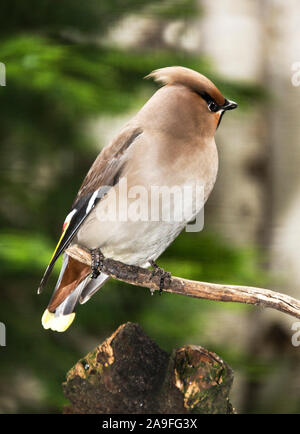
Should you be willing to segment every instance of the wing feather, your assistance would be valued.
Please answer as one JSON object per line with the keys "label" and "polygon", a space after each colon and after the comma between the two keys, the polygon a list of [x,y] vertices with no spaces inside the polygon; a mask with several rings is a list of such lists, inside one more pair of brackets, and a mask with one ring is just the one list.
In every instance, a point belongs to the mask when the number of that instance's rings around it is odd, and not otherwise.
{"label": "wing feather", "polygon": [[111,187],[117,184],[126,161],[126,151],[133,142],[142,132],[140,128],[129,125],[121,131],[121,132],[111,144],[103,149],[91,167],[80,188],[72,207],[71,211],[65,219],[61,236],[52,256],[43,276],[38,289],[38,293],[41,293],[59,256],[70,244],[77,232],[79,228],[92,210]]}

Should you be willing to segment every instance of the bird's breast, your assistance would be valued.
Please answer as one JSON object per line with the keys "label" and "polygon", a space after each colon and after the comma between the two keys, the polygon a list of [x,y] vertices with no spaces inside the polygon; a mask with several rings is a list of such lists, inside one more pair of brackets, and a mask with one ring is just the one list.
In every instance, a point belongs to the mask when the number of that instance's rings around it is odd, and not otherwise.
{"label": "bird's breast", "polygon": [[136,141],[130,152],[125,170],[118,182],[98,204],[79,231],[77,237],[79,243],[89,248],[100,247],[105,255],[130,264],[145,265],[149,259],[156,259],[176,237],[189,221],[197,215],[206,201],[213,187],[216,178],[218,166],[218,159],[216,147],[214,140],[209,143],[195,143],[195,147],[188,143],[173,143],[173,148],[167,148],[166,138],[148,134],[142,134]]}
{"label": "bird's breast", "polygon": [[[140,150],[138,140],[131,152],[131,157],[128,163],[127,171],[128,185],[143,185],[147,188],[154,186],[159,186],[167,188],[179,187],[182,188],[188,185],[193,185],[202,186],[204,193],[204,201],[206,201],[214,185],[218,170],[218,156],[217,149],[214,138],[204,139],[194,134],[188,135],[183,138],[176,138],[171,134],[159,131],[144,132],[140,140]],[[142,147],[144,152],[140,151]]]}

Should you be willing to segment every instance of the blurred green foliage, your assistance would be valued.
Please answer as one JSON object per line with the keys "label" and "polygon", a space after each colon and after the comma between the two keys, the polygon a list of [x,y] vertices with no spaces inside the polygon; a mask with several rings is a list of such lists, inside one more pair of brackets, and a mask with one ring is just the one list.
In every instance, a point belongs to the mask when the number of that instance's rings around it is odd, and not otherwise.
{"label": "blurred green foliage", "polygon": [[[0,170],[0,242],[1,288],[0,320],[7,326],[7,347],[1,350],[0,391],[6,395],[18,371],[25,377],[31,375],[38,379],[42,392],[37,398],[24,400],[15,397],[17,404],[10,411],[48,411],[59,412],[64,401],[61,390],[61,383],[67,370],[92,346],[103,339],[122,323],[128,321],[137,321],[166,351],[184,343],[205,344],[202,338],[209,317],[226,308],[234,315],[248,307],[229,304],[219,304],[167,295],[151,297],[147,291],[112,281],[105,286],[90,303],[79,308],[77,321],[63,336],[43,330],[40,323],[40,317],[49,299],[59,269],[58,265],[46,292],[38,297],[36,290],[43,271],[49,260],[63,221],[83,178],[95,156],[92,140],[86,127],[88,121],[102,114],[115,114],[138,107],[155,90],[155,85],[141,79],[155,68],[176,64],[193,68],[210,76],[230,98],[237,100],[242,107],[258,98],[262,91],[250,85],[229,82],[214,76],[209,60],[173,50],[156,51],[146,50],[125,51],[99,43],[99,36],[103,37],[113,24],[128,13],[143,11],[167,20],[195,15],[196,4],[194,0],[160,2],[156,0],[92,0],[88,2],[61,0],[20,2],[4,0],[1,4],[0,29],[0,61],[6,64],[7,86],[1,87],[0,144],[1,153]],[[163,256],[159,263],[174,274],[193,279],[259,285],[264,279],[257,266],[257,257],[254,251],[231,247],[205,231],[199,235],[182,234]],[[247,369],[248,355],[237,354],[224,344],[220,352]],[[261,370],[261,364],[251,361],[251,369]]]}

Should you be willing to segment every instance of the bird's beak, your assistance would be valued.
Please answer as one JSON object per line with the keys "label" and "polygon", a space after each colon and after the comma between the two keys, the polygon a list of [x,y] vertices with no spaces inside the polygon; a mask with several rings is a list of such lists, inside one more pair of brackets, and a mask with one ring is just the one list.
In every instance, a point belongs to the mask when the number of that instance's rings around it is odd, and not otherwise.
{"label": "bird's beak", "polygon": [[227,111],[228,110],[232,110],[238,107],[238,104],[233,101],[227,100],[226,98],[225,103],[223,106],[223,109]]}

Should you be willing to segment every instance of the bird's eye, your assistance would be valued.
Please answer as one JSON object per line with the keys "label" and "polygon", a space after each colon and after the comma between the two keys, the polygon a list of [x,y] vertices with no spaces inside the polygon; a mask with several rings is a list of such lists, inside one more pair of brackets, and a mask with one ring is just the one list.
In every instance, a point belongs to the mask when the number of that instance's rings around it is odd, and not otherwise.
{"label": "bird's eye", "polygon": [[212,112],[217,112],[219,110],[219,106],[213,101],[211,101],[208,105],[209,110]]}

